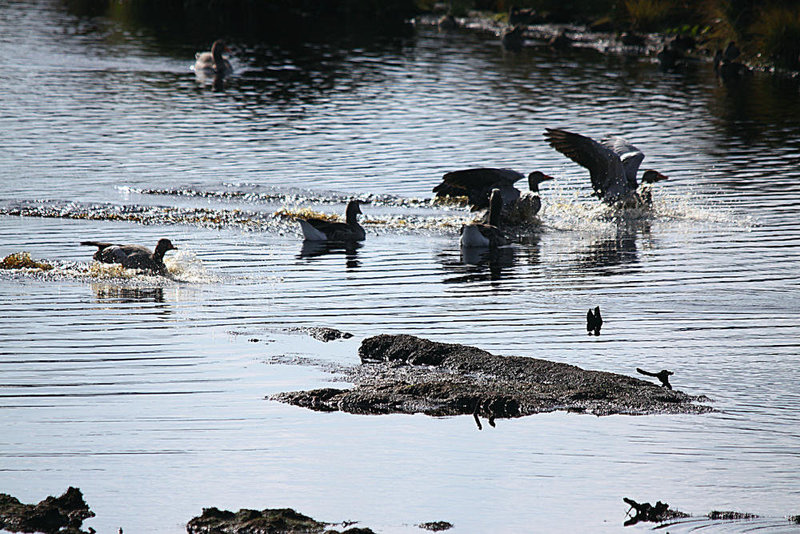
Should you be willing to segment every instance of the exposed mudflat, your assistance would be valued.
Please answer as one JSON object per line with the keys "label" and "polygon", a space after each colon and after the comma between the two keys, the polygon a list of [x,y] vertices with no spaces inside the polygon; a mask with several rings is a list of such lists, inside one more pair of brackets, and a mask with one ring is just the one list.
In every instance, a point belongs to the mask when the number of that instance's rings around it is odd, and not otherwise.
{"label": "exposed mudflat", "polygon": [[349,369],[341,369],[347,380],[355,384],[351,389],[326,388],[276,394],[271,399],[320,411],[340,411],[359,414],[420,413],[436,416],[471,414],[495,418],[517,417],[560,410],[600,415],[692,414],[710,412],[712,408],[702,403],[710,401],[706,396],[692,396],[677,390],[670,390],[636,378],[607,372],[585,370],[576,366],[528,357],[499,356],[471,346],[435,342],[408,335],[380,335],[363,340],[359,352],[362,364]]}

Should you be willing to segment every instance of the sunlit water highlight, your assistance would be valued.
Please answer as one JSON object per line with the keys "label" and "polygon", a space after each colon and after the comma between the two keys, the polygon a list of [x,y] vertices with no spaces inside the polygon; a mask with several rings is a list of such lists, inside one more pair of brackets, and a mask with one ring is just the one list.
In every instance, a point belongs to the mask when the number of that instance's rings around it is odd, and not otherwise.
{"label": "sunlit water highlight", "polygon": [[[444,519],[457,525],[453,532],[619,532],[625,519],[624,495],[642,501],[662,500],[697,516],[719,508],[759,513],[764,519],[724,524],[695,518],[669,527],[669,532],[797,531],[784,517],[799,513],[800,424],[798,296],[800,176],[800,100],[797,84],[758,76],[732,87],[719,84],[706,64],[679,73],[660,73],[652,62],[586,50],[558,53],[542,47],[507,56],[490,36],[419,29],[411,38],[360,47],[311,46],[296,50],[232,43],[236,76],[218,93],[189,70],[197,45],[161,45],[144,31],[62,13],[60,4],[17,2],[0,6],[4,149],[0,154],[0,256],[23,251],[56,267],[51,271],[0,271],[0,437],[0,489],[30,503],[79,485],[97,517],[86,523],[101,532],[177,532],[204,507],[292,507],[327,522],[356,519],[380,532],[417,532],[416,523]],[[356,363],[360,339],[380,333],[408,333],[442,341],[472,344],[496,353],[540,357],[633,376],[636,367],[673,369],[676,388],[713,398],[717,413],[703,416],[605,417],[552,414],[507,421],[479,432],[471,418],[375,417],[315,413],[263,400],[274,392],[342,384],[327,370]],[[471,215],[461,207],[432,204],[430,191],[446,170],[483,165],[547,172],[558,179],[543,186],[541,223],[496,256],[460,253],[456,232]],[[666,172],[650,212],[619,214],[591,199],[587,172],[546,146],[541,132],[554,125],[597,136],[624,134],[647,154],[644,167]],[[340,215],[352,197],[363,199],[368,238],[360,248],[304,247],[296,222],[275,212],[314,211]],[[151,277],[93,263],[84,239],[152,245],[168,236],[180,249],[167,255],[168,277]],[[294,328],[327,325],[355,334],[352,339],[322,344]],[[598,338],[585,336],[585,309],[601,305],[607,323]],[[302,358],[333,365],[286,365]]]}

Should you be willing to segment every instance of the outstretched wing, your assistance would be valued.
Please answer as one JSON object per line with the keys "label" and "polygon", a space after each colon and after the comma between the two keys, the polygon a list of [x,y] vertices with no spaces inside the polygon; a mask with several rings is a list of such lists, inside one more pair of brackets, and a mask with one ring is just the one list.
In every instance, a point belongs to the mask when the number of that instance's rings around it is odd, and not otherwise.
{"label": "outstretched wing", "polygon": [[627,183],[630,188],[635,190],[638,186],[637,175],[640,166],[645,156],[639,149],[622,138],[615,136],[607,136],[600,142],[618,155],[622,162],[623,167]]}
{"label": "outstretched wing", "polygon": [[522,174],[514,170],[493,168],[472,168],[445,173],[443,181],[432,190],[439,196],[467,196],[470,204],[476,209],[488,207],[489,194],[493,188],[512,191],[514,183],[523,178]]}
{"label": "outstretched wing", "polygon": [[508,169],[486,168],[473,168],[449,172],[443,176],[443,182],[435,187],[433,191],[438,193],[442,189],[449,187],[464,190],[491,188],[493,186],[512,185],[523,177],[521,173]]}
{"label": "outstretched wing", "polygon": [[625,179],[625,174],[619,155],[612,149],[599,143],[588,137],[558,129],[552,129],[546,128],[545,137],[551,146],[566,156],[589,170],[593,188],[599,197],[604,198],[609,191],[618,189],[618,182]]}

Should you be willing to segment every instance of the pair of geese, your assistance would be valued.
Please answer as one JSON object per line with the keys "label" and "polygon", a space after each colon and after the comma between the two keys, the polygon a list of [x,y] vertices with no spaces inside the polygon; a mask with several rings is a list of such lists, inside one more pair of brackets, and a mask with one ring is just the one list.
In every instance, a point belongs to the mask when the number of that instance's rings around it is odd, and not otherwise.
{"label": "pair of geese", "polygon": [[[508,169],[486,168],[475,168],[445,173],[442,182],[433,189],[437,196],[466,196],[473,211],[488,208],[484,221],[468,224],[462,228],[460,242],[462,247],[494,247],[506,245],[507,241],[500,228],[501,224],[514,226],[528,223],[541,209],[539,184],[553,178],[537,170],[528,175],[530,192],[522,193],[513,185],[524,177],[521,173]],[[645,154],[621,137],[609,136],[598,142],[586,136],[558,129],[548,129],[544,135],[551,146],[577,163],[588,169],[595,195],[606,203],[624,207],[647,206],[651,201],[649,185],[668,178],[655,170],[645,170],[642,176],[643,189],[638,186],[637,175]],[[365,238],[364,229],[357,223],[357,215],[361,213],[359,200],[352,200],[347,205],[345,223],[331,222],[320,219],[303,219],[299,221],[306,241],[359,241]]]}
{"label": "pair of geese", "polygon": [[[461,229],[461,247],[494,247],[508,243],[500,229],[502,220],[513,225],[527,222],[540,211],[539,184],[553,178],[538,171],[531,172],[528,177],[530,191],[523,194],[513,185],[524,176],[512,169],[477,168],[450,172],[444,175],[442,182],[432,190],[439,196],[466,196],[473,211],[488,208],[485,222],[467,224]],[[605,202],[625,207],[646,205],[650,200],[648,189],[640,190],[636,175],[645,156],[640,150],[619,137],[609,136],[598,142],[588,137],[558,129],[546,129],[545,137],[553,148],[589,170],[595,195]],[[82,245],[99,247],[92,258],[100,262],[121,264],[127,268],[139,269],[157,274],[166,274],[163,258],[166,252],[177,248],[167,239],[160,239],[154,252],[140,245],[121,245],[85,240]],[[357,217],[361,212],[359,200],[352,200],[347,205],[345,222],[333,222],[315,218],[299,219],[305,240],[342,242],[365,240],[365,230],[358,224]],[[646,170],[642,176],[642,183],[646,186],[668,178],[655,170]]]}

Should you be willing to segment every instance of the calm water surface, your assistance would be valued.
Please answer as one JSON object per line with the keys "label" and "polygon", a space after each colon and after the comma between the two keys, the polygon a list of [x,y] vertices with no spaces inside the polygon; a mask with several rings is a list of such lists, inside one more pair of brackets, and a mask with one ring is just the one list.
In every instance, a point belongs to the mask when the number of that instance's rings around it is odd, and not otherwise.
{"label": "calm water surface", "polygon": [[[0,125],[5,137],[0,155],[0,256],[22,251],[57,264],[55,274],[0,273],[0,489],[30,503],[78,485],[97,516],[86,523],[101,532],[182,532],[186,521],[210,505],[228,509],[290,507],[328,522],[354,519],[381,532],[417,532],[420,521],[448,520],[458,532],[620,532],[626,516],[622,497],[663,502],[695,515],[728,508],[760,514],[766,519],[722,525],[695,519],[669,531],[794,531],[784,517],[800,513],[800,325],[797,318],[800,295],[800,94],[798,83],[760,76],[723,86],[704,63],[668,74],[646,59],[530,47],[519,56],[505,55],[491,36],[419,28],[407,38],[363,45],[313,45],[295,49],[231,42],[237,74],[220,92],[191,72],[196,43],[162,44],[144,30],[68,14],[61,6],[44,1],[0,3]],[[496,353],[545,358],[632,376],[636,367],[674,370],[677,389],[710,396],[719,412],[703,416],[596,417],[558,413],[505,421],[479,432],[470,417],[324,415],[264,400],[270,393],[340,384],[324,364],[355,364],[361,338],[381,333],[409,333],[440,341],[472,344]],[[495,166],[550,173],[558,179],[545,185],[541,228],[493,260],[461,256],[456,233],[467,212],[429,205],[430,190],[444,172],[470,166]],[[590,197],[588,173],[544,144],[544,127],[563,127],[594,136],[623,134],[648,154],[645,164],[670,176],[656,191],[654,214],[611,216]],[[368,237],[361,249],[321,253],[303,248],[296,224],[271,216],[279,208],[342,212],[346,197],[371,195],[375,202],[364,207]],[[90,266],[91,250],[77,243],[88,239],[152,244],[166,235],[181,248],[170,258],[171,280],[127,276]],[[323,344],[291,328],[329,325],[355,334],[351,340]],[[598,339],[583,332],[585,310],[600,304],[607,322]],[[17,216],[19,208],[59,217]],[[312,358],[315,365],[289,365],[293,358]]]}

